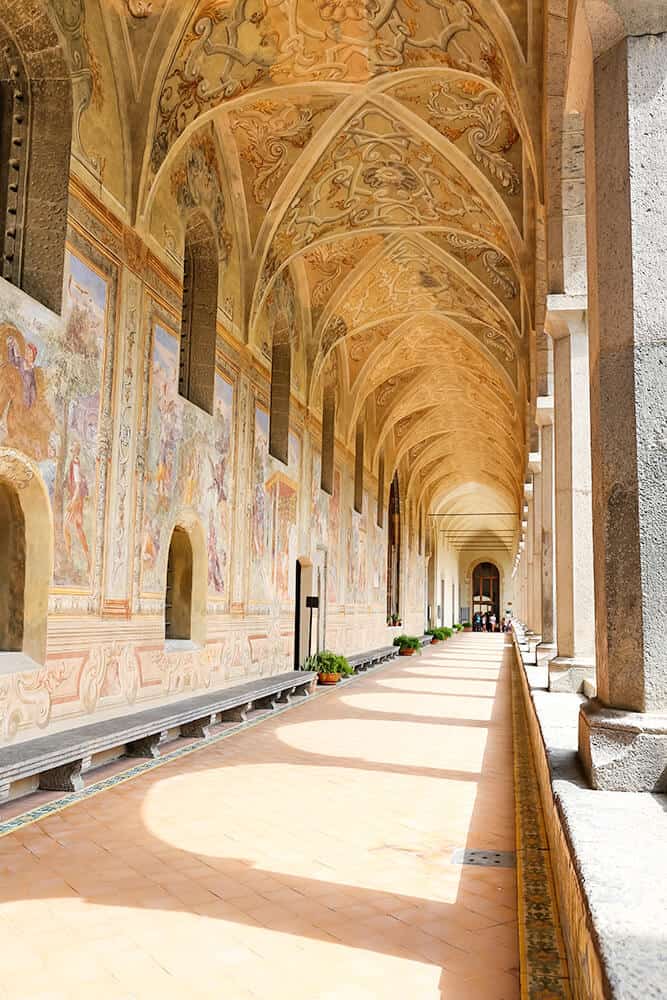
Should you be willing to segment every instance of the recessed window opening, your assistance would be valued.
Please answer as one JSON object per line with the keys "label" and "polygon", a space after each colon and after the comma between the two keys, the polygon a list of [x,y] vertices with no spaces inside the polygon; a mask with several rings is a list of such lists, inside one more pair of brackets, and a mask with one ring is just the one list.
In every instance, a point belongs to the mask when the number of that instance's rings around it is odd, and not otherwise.
{"label": "recessed window opening", "polygon": [[401,534],[399,489],[397,476],[394,475],[390,489],[388,515],[387,592],[387,613],[389,617],[399,615],[400,563],[400,538]]}
{"label": "recessed window opening", "polygon": [[[68,189],[72,126],[72,104],[70,74],[48,16],[41,4],[33,3],[30,7],[30,32],[21,21],[21,5],[5,5],[0,20],[0,217],[4,222],[0,238],[1,276],[56,313],[61,309],[67,223]],[[24,52],[22,46],[29,36],[39,44]],[[54,126],[53,110],[58,107],[58,123]]]}
{"label": "recessed window opening", "polygon": [[191,218],[186,230],[184,256],[182,315],[179,362],[179,393],[195,405],[209,413],[213,412],[215,377],[216,331],[218,290],[218,249],[212,227],[204,215],[200,213]]}
{"label": "recessed window opening", "polygon": [[335,431],[335,390],[333,386],[326,386],[323,395],[322,438],[321,469],[321,489],[329,495],[333,495],[334,461]]}
{"label": "recessed window opening", "polygon": [[272,456],[287,465],[289,461],[289,431],[291,380],[291,346],[287,330],[275,335],[272,347],[272,362],[270,396],[269,452]]}

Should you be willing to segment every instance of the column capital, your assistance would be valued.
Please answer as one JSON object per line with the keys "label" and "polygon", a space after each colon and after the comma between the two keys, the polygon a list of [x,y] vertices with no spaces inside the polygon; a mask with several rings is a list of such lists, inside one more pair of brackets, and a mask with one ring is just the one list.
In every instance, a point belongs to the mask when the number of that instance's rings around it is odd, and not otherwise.
{"label": "column capital", "polygon": [[[541,471],[541,456],[540,452],[530,452],[528,456],[528,470],[534,474],[539,474]],[[532,483],[531,485],[531,491],[532,489]]]}
{"label": "column capital", "polygon": [[598,57],[625,38],[632,36],[658,35],[667,31],[667,4],[662,0],[581,0],[590,34],[594,58]]}
{"label": "column capital", "polygon": [[539,428],[553,424],[554,414],[554,400],[552,396],[539,396],[536,401],[536,405],[535,422]]}
{"label": "column capital", "polygon": [[545,329],[552,340],[568,337],[573,332],[586,332],[587,328],[586,318],[588,303],[587,295],[561,295],[552,294],[547,296],[547,309],[545,321]]}

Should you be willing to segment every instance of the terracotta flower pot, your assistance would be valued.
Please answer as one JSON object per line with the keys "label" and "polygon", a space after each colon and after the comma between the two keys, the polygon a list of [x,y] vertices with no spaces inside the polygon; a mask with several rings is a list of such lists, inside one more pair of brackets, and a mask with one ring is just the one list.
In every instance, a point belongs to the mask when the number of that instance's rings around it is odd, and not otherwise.
{"label": "terracotta flower pot", "polygon": [[402,647],[399,651],[399,655],[404,656],[411,656],[414,654],[415,650],[411,648]]}
{"label": "terracotta flower pot", "polygon": [[336,673],[327,673],[319,672],[318,677],[319,683],[323,685],[332,685],[337,684],[340,678],[340,674]]}
{"label": "terracotta flower pot", "polygon": [[431,645],[436,644],[437,644],[442,641],[438,638],[432,637],[431,641]]}
{"label": "terracotta flower pot", "polygon": [[463,630],[464,633],[472,632],[472,627],[464,627]]}

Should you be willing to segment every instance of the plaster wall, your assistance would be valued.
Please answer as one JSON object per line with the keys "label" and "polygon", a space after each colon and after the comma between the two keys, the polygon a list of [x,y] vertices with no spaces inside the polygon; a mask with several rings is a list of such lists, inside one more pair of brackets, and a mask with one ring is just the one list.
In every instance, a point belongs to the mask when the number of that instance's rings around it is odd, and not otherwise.
{"label": "plaster wall", "polygon": [[[71,199],[77,219],[70,217],[62,317],[0,279],[0,478],[18,490],[25,479],[40,483],[51,501],[39,524],[26,524],[27,531],[43,534],[45,558],[53,545],[53,563],[44,602],[26,602],[26,632],[37,629],[48,598],[45,655],[0,652],[0,741],[19,740],[200,691],[292,668],[294,653],[295,573],[297,557],[311,559],[322,607],[315,625],[320,644],[345,653],[390,643],[394,632],[386,627],[386,528],[377,527],[375,482],[365,470],[362,513],[353,511],[353,455],[337,441],[332,496],[320,490],[321,424],[293,397],[290,413],[289,460],[285,465],[268,455],[269,366],[219,321],[214,414],[201,410],[178,395],[179,289],[166,269],[129,255],[116,225],[90,202],[84,209]],[[201,569],[201,630],[191,643],[164,642],[164,598],[169,541],[176,524],[187,529]],[[425,603],[425,563],[413,526],[404,527],[401,570],[404,630],[422,634]]]}

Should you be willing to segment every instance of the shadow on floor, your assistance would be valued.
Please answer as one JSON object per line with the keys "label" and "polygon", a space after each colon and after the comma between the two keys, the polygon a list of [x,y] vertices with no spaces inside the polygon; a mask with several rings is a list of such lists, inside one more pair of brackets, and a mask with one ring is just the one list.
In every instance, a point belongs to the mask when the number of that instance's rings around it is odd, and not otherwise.
{"label": "shadow on floor", "polygon": [[[385,954],[424,962],[441,967],[440,995],[448,1000],[476,997],[486,1000],[511,1000],[519,996],[515,877],[512,869],[459,868],[455,902],[447,903],[322,879],[304,878],[257,866],[242,857],[221,857],[180,850],[150,833],[142,817],[142,802],[153,787],[169,776],[170,764],[133,780],[134,794],[123,799],[126,810],[115,813],[106,838],[91,839],[97,823],[95,798],[68,809],[64,835],[58,833],[60,813],[41,823],[0,840],[0,903],[21,899],[48,899],[76,893],[86,902],[113,907],[186,912]],[[374,720],[455,728],[489,729],[479,772],[316,753],[284,743],[279,730],[306,722],[312,702],[236,736],[233,759],[224,762],[225,741],[184,759],[182,774],[247,764],[260,766],[249,742],[260,738],[266,763],[340,768],[476,784],[476,795],[465,844],[447,844],[428,858],[436,879],[451,876],[450,853],[457,847],[512,851],[515,843],[493,823],[499,809],[505,817],[514,810],[511,775],[511,721],[508,647],[496,645],[498,661],[504,653],[489,719],[454,719],[418,712],[388,713],[345,703],[348,696],[401,693],[404,687],[387,688],[382,681],[406,667],[402,661],[318,702],[318,721]],[[53,873],[53,881],[29,880],[30,865],[20,864],[25,850]],[[463,983],[481,982],[487,972],[499,985],[477,993]],[[384,844],[388,862],[405,850]],[[450,680],[429,662],[429,677]],[[105,798],[105,809],[113,811],[111,798]],[[16,877],[25,866],[27,878]],[[72,824],[79,810],[81,823]],[[431,700],[431,692],[417,691]]]}

